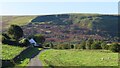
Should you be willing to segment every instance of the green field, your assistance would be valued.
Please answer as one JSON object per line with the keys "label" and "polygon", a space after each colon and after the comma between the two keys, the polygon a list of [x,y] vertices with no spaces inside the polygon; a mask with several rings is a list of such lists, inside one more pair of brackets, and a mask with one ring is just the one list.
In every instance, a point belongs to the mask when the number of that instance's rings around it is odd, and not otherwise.
{"label": "green field", "polygon": [[110,51],[104,50],[61,50],[49,49],[51,50],[47,50],[41,53],[40,58],[40,59],[44,65],[45,66],[49,66],[47,65],[52,66],[118,66],[118,53],[114,53]]}
{"label": "green field", "polygon": [[[29,50],[27,49],[28,50],[23,52],[21,51],[26,50],[26,47],[21,47],[6,45],[2,45],[2,60],[11,60],[17,56],[18,55],[20,55],[18,59],[17,57],[17,61],[15,61],[15,67],[21,66],[27,66],[32,56],[35,54],[37,55],[37,53],[41,50],[43,49],[39,48],[30,47]],[[21,54],[21,52],[22,52],[22,53]],[[24,68],[25,67],[23,67],[23,68]]]}
{"label": "green field", "polygon": [[2,60],[10,60],[14,58],[16,56],[22,51],[26,48],[24,47],[18,47],[7,45],[2,45]]}

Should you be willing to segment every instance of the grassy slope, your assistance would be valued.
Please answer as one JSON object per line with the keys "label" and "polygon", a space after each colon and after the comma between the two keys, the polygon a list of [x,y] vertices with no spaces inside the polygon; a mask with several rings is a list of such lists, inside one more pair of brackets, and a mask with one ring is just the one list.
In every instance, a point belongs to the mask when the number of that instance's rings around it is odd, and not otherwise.
{"label": "grassy slope", "polygon": [[24,47],[25,48],[21,47],[18,47],[6,45],[2,45],[2,59],[4,60],[8,60],[13,58],[17,55],[23,50],[26,48]]}
{"label": "grassy slope", "polygon": [[22,26],[20,25],[24,25],[28,23],[34,18],[37,16],[3,16],[2,19],[3,24],[2,22],[3,26],[2,24],[3,27],[4,28],[2,29],[7,28],[12,24],[16,24]]}
{"label": "grassy slope", "polygon": [[[21,25],[24,25],[28,23],[31,21],[31,19],[35,18],[35,16],[4,16],[2,17],[2,27],[3,27],[3,29],[5,29],[8,28],[11,24],[17,24],[18,25],[21,26]],[[7,59],[7,58],[10,59],[13,58],[13,55],[15,55],[20,52],[19,51],[23,50],[24,48],[19,48],[19,47],[12,47],[12,46],[8,46],[6,45],[5,46],[4,45],[2,46],[2,53],[3,53],[3,57],[2,57],[3,59]],[[13,51],[10,54],[9,51]],[[0,35],[0,40],[1,40],[1,35]],[[8,54],[7,57],[6,54]],[[14,53],[16,53],[14,54]],[[18,51],[17,51],[18,50]],[[15,52],[14,52],[15,51]],[[17,52],[16,51],[17,51]],[[9,53],[9,54],[8,53]],[[10,56],[10,57],[9,57]]]}
{"label": "grassy slope", "polygon": [[[109,51],[91,50],[82,50],[84,51],[76,50],[58,50],[50,49],[52,50],[48,50],[44,52],[42,52],[40,56],[40,60],[42,60],[44,64],[45,65],[60,66],[117,66],[118,64],[118,53],[113,53]],[[104,60],[101,59],[104,58]]]}
{"label": "grassy slope", "polygon": [[[16,56],[23,50],[26,48],[24,47],[18,47],[6,45],[2,45],[2,60],[10,60],[14,58]],[[29,64],[30,59],[33,55],[34,54],[35,54],[41,50],[43,49],[37,48],[30,48],[32,49],[27,52],[28,53],[22,54],[23,55],[19,58],[23,60],[20,61],[18,58],[19,61],[17,61],[15,66],[17,67],[20,66],[27,66],[28,62]]]}

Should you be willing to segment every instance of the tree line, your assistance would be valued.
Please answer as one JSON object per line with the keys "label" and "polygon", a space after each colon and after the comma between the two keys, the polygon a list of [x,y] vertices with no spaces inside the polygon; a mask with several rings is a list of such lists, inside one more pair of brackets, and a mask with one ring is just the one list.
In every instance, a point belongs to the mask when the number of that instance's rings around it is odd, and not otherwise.
{"label": "tree line", "polygon": [[113,43],[109,44],[104,41],[98,40],[94,40],[90,38],[87,40],[81,40],[83,41],[78,44],[75,44],[65,43],[53,44],[52,42],[48,43],[43,44],[45,45],[43,46],[48,47],[55,49],[75,49],[88,50],[96,50],[100,49],[107,50],[111,50],[113,52],[120,52],[120,44],[116,43]]}

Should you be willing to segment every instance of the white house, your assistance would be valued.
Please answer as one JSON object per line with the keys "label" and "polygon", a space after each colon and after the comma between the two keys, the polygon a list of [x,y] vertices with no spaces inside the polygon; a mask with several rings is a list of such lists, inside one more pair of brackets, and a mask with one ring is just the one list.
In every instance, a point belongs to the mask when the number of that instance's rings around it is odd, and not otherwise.
{"label": "white house", "polygon": [[31,38],[29,41],[30,43],[34,45],[35,46],[40,46],[38,45],[37,44],[34,39]]}

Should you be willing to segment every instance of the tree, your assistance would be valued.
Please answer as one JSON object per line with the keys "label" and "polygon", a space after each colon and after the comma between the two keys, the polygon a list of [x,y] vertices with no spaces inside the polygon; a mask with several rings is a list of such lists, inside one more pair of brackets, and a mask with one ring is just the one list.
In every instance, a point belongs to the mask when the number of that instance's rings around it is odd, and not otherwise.
{"label": "tree", "polygon": [[80,49],[85,49],[86,42],[83,40],[80,45]]}
{"label": "tree", "polygon": [[100,41],[93,41],[95,42],[91,45],[91,49],[101,49],[101,45]]}
{"label": "tree", "polygon": [[6,34],[8,33],[2,33],[2,42],[3,44],[14,45],[18,45],[18,42],[14,41],[15,40],[11,40],[11,38]]}
{"label": "tree", "polygon": [[73,49],[76,47],[74,45],[70,45],[72,50]]}
{"label": "tree", "polygon": [[2,43],[4,44],[8,44],[8,43],[10,39],[6,33],[2,33]]}
{"label": "tree", "polygon": [[85,45],[86,49],[91,49],[91,44],[93,43],[93,39],[89,38],[86,42],[86,47]]}
{"label": "tree", "polygon": [[120,45],[117,43],[113,43],[111,44],[109,49],[113,52],[120,52]]}
{"label": "tree", "polygon": [[52,42],[50,42],[50,43],[51,46],[49,47],[53,48],[54,46]]}
{"label": "tree", "polygon": [[11,25],[8,30],[8,34],[10,38],[15,40],[18,41],[23,35],[23,31],[21,27],[17,25]]}
{"label": "tree", "polygon": [[102,42],[101,45],[102,49],[108,49],[108,46],[106,42]]}
{"label": "tree", "polygon": [[3,35],[6,39],[10,39],[10,37],[6,34],[8,33],[2,33],[2,37]]}
{"label": "tree", "polygon": [[45,41],[45,37],[44,36],[40,34],[37,34],[32,36],[29,38],[33,38],[37,43],[43,44]]}

